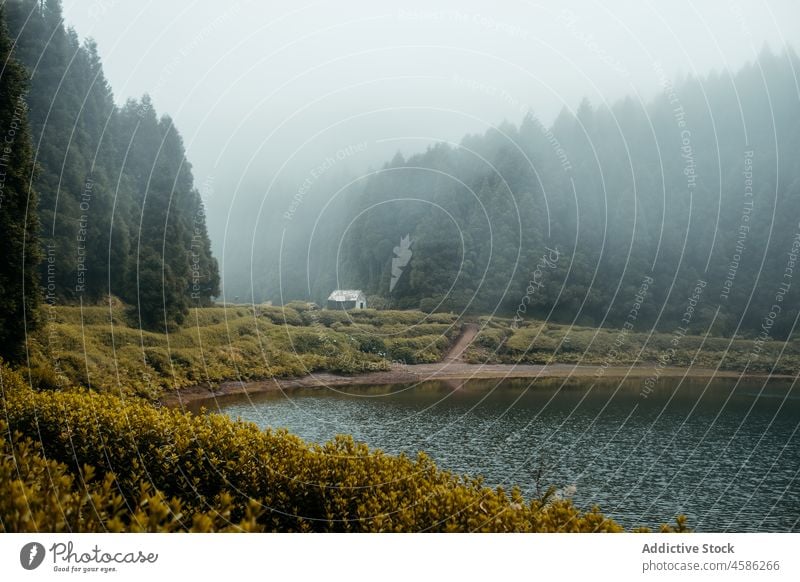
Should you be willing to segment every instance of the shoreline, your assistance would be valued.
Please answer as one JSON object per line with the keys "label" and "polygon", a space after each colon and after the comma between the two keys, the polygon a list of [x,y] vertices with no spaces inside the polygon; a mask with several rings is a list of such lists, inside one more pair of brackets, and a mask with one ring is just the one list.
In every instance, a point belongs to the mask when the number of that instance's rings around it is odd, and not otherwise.
{"label": "shoreline", "polygon": [[[471,364],[450,361],[431,364],[420,364],[397,367],[387,371],[378,371],[355,375],[339,375],[326,372],[314,373],[301,377],[273,378],[262,380],[240,381],[225,381],[212,389],[206,384],[193,385],[162,395],[158,401],[163,407],[182,408],[188,404],[196,405],[204,401],[213,401],[220,396],[251,394],[307,388],[323,388],[333,386],[411,384],[429,381],[463,381],[485,379],[519,379],[570,378],[585,379],[594,377],[601,379],[647,378],[653,375],[653,365],[619,366],[604,368],[602,374],[597,374],[602,368],[597,365],[557,364],[526,364],[522,365],[504,364]],[[759,378],[792,379],[792,375],[757,373],[744,374],[740,371],[704,368],[668,367],[660,369],[659,378],[675,377],[704,378]]]}

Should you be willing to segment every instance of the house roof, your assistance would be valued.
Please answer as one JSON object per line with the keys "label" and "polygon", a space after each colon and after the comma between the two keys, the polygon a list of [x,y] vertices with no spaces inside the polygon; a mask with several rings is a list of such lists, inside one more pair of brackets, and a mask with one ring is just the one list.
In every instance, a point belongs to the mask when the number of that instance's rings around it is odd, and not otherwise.
{"label": "house roof", "polygon": [[363,291],[359,290],[335,290],[329,295],[328,300],[331,301],[343,302],[346,301],[357,301],[359,298],[364,296]]}

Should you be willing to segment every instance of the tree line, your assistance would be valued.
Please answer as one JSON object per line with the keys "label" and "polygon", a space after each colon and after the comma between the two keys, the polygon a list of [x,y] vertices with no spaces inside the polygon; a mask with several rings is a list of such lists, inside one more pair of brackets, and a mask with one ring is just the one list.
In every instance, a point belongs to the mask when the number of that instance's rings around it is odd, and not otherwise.
{"label": "tree line", "polygon": [[[362,288],[398,307],[506,314],[520,319],[539,318],[597,326],[649,328],[784,338],[790,335],[798,316],[800,276],[796,263],[800,241],[800,101],[798,56],[789,49],[778,56],[764,49],[755,61],[739,70],[671,81],[660,73],[661,92],[647,104],[630,98],[609,105],[593,106],[585,99],[575,111],[564,110],[548,128],[530,114],[517,126],[506,122],[482,135],[468,135],[456,146],[439,144],[406,159],[399,155],[366,181],[347,221],[363,212],[347,229],[340,229],[339,269],[348,285]],[[399,278],[393,272],[399,242],[410,236],[412,256]],[[637,300],[643,281],[650,281],[645,299]],[[332,255],[322,264],[337,264]],[[629,317],[635,304],[635,323]]]}
{"label": "tree line", "polygon": [[3,135],[15,130],[16,138],[4,158],[5,175],[1,213],[4,261],[0,270],[0,301],[3,305],[0,324],[0,353],[6,357],[19,357],[26,326],[36,325],[36,305],[43,300],[47,303],[96,303],[115,297],[132,306],[139,323],[147,329],[163,330],[181,322],[192,305],[204,305],[219,293],[219,275],[207,232],[203,203],[196,188],[180,134],[168,116],[159,117],[149,96],[117,106],[93,41],[80,42],[75,31],[64,26],[60,0],[10,0],[2,5],[0,108]]}

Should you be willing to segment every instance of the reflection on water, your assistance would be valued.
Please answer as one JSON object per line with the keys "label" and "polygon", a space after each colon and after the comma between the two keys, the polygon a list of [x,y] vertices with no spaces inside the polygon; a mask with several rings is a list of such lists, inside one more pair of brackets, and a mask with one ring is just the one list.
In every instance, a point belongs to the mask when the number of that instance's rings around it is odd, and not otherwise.
{"label": "reflection on water", "polygon": [[224,413],[268,427],[284,427],[308,440],[323,442],[342,432],[388,452],[413,454],[424,449],[440,466],[457,472],[483,475],[488,484],[508,486],[515,483],[530,495],[534,494],[536,468],[545,466],[547,484],[576,486],[575,503],[584,508],[595,504],[626,526],[659,524],[685,512],[692,526],[703,531],[800,531],[800,447],[797,431],[800,414],[800,388],[783,381],[689,380],[663,379],[646,399],[640,394],[642,380],[592,382],[549,380],[493,380],[366,387],[307,389],[219,399],[216,406]]}

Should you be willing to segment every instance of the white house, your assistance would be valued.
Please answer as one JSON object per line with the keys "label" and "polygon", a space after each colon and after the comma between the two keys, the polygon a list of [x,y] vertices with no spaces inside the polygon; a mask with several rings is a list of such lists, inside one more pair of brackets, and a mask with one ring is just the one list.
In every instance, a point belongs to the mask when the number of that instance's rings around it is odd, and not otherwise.
{"label": "white house", "polygon": [[329,296],[327,300],[327,309],[341,309],[345,310],[352,309],[365,309],[367,306],[366,297],[361,290],[334,290]]}

